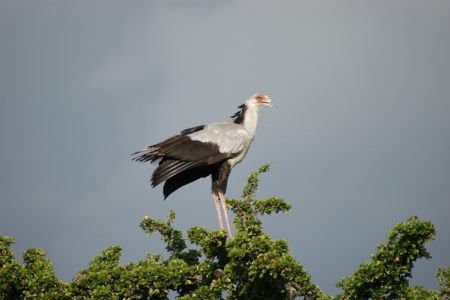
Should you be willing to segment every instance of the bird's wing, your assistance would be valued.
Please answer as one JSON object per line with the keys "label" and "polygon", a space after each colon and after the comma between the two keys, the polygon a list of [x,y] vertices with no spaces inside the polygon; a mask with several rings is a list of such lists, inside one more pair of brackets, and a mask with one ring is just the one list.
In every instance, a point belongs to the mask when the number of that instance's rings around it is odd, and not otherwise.
{"label": "bird's wing", "polygon": [[218,147],[218,151],[223,154],[234,154],[236,155],[246,150],[250,144],[252,139],[247,131],[241,125],[229,122],[224,122],[220,123],[212,123],[204,126],[202,130],[188,134],[191,140],[214,145]]}
{"label": "bird's wing", "polygon": [[146,147],[144,150],[134,153],[133,160],[141,162],[150,161],[155,161],[159,159],[172,160],[189,163],[190,167],[202,165],[211,165],[239,155],[245,148],[243,144],[245,140],[245,134],[241,133],[242,127],[233,123],[213,123],[208,125],[199,126],[183,130],[180,134],[171,137],[160,143]]}

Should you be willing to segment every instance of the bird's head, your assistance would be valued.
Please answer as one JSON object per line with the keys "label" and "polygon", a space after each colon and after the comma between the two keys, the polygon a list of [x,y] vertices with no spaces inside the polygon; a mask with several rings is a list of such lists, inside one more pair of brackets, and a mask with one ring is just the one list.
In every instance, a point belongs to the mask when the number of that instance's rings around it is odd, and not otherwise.
{"label": "bird's head", "polygon": [[272,107],[272,102],[270,98],[266,95],[259,93],[258,93],[249,98],[248,101],[246,103],[248,106],[263,107],[265,106]]}
{"label": "bird's head", "polygon": [[[251,97],[243,104],[239,106],[240,110],[230,118],[233,118],[233,122],[239,124],[243,123],[246,118],[246,115],[248,115],[248,112],[252,112],[252,115],[256,115],[260,107],[261,108],[265,106],[272,107],[272,103],[271,99],[267,96],[263,94],[259,93],[257,93]],[[256,116],[255,120],[257,120],[257,115]]]}

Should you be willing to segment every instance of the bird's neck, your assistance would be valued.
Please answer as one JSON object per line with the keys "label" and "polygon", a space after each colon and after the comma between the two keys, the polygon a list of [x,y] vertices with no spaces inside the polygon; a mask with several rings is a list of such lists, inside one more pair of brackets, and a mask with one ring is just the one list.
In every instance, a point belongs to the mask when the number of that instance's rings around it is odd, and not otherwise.
{"label": "bird's neck", "polygon": [[246,110],[244,115],[244,119],[242,124],[243,126],[252,137],[254,137],[256,133],[256,131],[258,120],[258,115],[259,111],[258,107],[253,106],[249,106]]}

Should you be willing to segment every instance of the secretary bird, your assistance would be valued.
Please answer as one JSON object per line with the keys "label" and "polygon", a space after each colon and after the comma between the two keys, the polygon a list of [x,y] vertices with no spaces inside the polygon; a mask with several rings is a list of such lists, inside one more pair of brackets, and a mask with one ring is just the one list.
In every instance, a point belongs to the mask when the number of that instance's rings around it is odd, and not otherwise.
{"label": "secretary bird", "polygon": [[255,136],[258,120],[259,109],[266,106],[272,107],[272,100],[267,96],[259,93],[252,96],[239,107],[239,111],[232,116],[230,121],[211,123],[190,128],[183,130],[178,134],[167,139],[157,144],[151,145],[140,151],[133,153],[132,161],[141,162],[154,162],[159,160],[159,165],[154,171],[151,178],[151,185],[155,187],[164,181],[163,192],[165,198],[181,187],[196,180],[211,175],[212,179],[212,193],[217,213],[220,229],[224,229],[221,210],[222,208],[229,239],[233,238],[227,210],[225,196],[228,178],[232,168],[245,157]]}

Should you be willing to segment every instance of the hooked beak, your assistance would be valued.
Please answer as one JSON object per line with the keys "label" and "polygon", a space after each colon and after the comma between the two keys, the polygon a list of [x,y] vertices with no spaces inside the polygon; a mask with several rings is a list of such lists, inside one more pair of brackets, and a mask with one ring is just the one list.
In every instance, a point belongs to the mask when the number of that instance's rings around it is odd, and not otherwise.
{"label": "hooked beak", "polygon": [[267,96],[263,94],[257,94],[253,97],[257,100],[258,104],[265,106],[272,107],[272,103],[271,99]]}
{"label": "hooked beak", "polygon": [[267,98],[267,100],[260,102],[265,106],[272,107],[273,105],[273,104],[270,98]]}

